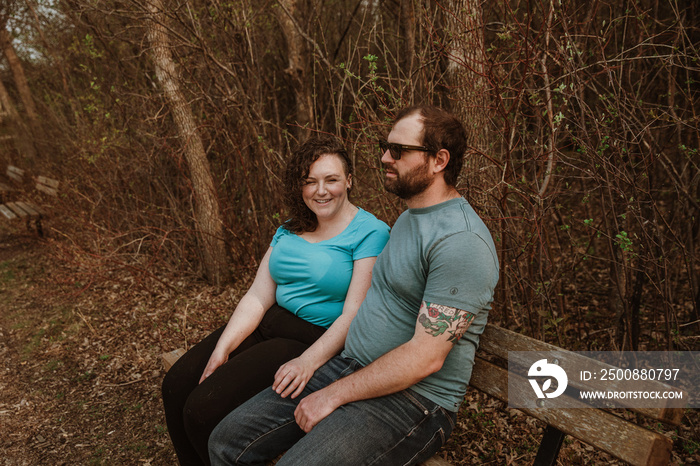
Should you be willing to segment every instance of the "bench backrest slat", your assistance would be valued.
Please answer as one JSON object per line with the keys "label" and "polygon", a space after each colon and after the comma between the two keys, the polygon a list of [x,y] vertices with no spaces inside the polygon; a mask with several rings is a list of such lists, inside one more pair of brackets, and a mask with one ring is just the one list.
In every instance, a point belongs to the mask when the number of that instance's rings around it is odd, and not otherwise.
{"label": "bench backrest slat", "polygon": [[38,176],[37,178],[37,182],[50,187],[57,189],[59,185],[59,181],[54,179],[48,178],[44,176]]}
{"label": "bench backrest slat", "polygon": [[52,196],[57,196],[57,189],[60,183],[56,180],[52,179],[42,176],[37,177],[36,189]]}
{"label": "bench backrest slat", "polygon": [[8,165],[6,173],[8,177],[16,181],[21,183],[23,180],[24,174],[24,170],[17,167],[16,166]]}
{"label": "bench backrest slat", "polygon": [[[602,369],[610,369],[614,367],[573,352],[564,350],[548,343],[490,324],[486,328],[480,340],[480,350],[507,360],[511,351],[529,351],[554,353],[559,361],[559,365],[573,370],[577,373],[577,368],[592,369],[592,372],[602,373]],[[675,425],[679,425],[683,415],[683,409],[679,409],[677,405],[680,400],[668,399],[665,407],[657,408],[644,408],[630,407],[629,409],[651,418]],[[652,391],[664,391],[668,390],[679,391],[679,389],[659,382],[646,381],[637,383],[637,387],[641,390]],[[576,379],[568,381],[570,385],[582,390],[600,390],[600,382],[595,380],[585,381]],[[606,389],[614,390],[619,382],[612,381],[606,385]],[[517,362],[515,355],[511,354],[511,361]]]}

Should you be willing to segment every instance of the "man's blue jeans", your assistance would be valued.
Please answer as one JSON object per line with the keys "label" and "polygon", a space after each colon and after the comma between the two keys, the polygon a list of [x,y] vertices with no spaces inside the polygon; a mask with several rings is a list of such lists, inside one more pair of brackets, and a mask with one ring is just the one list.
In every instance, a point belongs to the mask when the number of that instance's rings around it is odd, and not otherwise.
{"label": "man's blue jeans", "polygon": [[339,408],[319,423],[306,435],[295,422],[294,411],[299,401],[307,395],[360,368],[356,361],[337,356],[318,369],[299,397],[294,400],[282,398],[269,387],[229,414],[214,430],[209,439],[209,451],[212,465],[249,465],[264,464],[286,451],[285,455],[277,462],[277,466],[380,465],[411,465],[426,461],[443,445],[451,433],[456,419],[456,413],[448,411],[409,389],[387,396],[350,403]]}

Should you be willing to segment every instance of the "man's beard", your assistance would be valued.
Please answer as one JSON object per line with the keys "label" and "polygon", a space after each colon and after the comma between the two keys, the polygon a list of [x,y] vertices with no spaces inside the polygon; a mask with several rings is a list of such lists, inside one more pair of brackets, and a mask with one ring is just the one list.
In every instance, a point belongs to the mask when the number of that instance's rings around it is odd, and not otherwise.
{"label": "man's beard", "polygon": [[416,167],[409,172],[401,175],[395,172],[397,176],[395,179],[386,178],[384,184],[387,191],[392,193],[405,200],[409,199],[423,192],[430,186],[432,179],[428,171],[429,164],[426,157],[425,163]]}

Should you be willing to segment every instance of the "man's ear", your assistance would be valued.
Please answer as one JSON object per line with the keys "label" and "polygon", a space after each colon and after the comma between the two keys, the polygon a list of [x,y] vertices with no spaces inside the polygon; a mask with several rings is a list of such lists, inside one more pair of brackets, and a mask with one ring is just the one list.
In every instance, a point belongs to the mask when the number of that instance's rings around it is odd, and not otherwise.
{"label": "man's ear", "polygon": [[450,159],[450,154],[448,150],[444,149],[440,149],[436,154],[433,159],[434,163],[433,166],[435,173],[440,173],[438,172],[444,171]]}

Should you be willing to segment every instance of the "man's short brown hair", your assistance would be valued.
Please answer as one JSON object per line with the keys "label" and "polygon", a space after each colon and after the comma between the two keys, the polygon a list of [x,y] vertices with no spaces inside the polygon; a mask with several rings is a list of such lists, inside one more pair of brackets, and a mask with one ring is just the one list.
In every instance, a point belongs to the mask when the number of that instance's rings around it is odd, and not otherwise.
{"label": "man's short brown hair", "polygon": [[[417,113],[422,117],[423,128],[422,145],[436,150],[445,149],[450,153],[450,159],[444,171],[445,182],[450,186],[455,186],[461,171],[464,157],[467,147],[466,131],[462,123],[452,114],[438,107],[427,105],[417,105],[402,109],[396,116],[394,124],[402,119]],[[429,153],[432,157],[436,153]]]}

